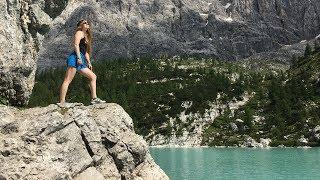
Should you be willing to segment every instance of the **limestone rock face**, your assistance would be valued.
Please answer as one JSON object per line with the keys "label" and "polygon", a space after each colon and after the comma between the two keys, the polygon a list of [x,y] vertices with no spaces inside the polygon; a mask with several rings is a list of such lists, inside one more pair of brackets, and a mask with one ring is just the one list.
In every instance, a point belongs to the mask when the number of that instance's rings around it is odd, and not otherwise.
{"label": "limestone rock face", "polygon": [[56,105],[52,104],[46,107],[21,110],[8,106],[0,106],[0,176],[9,179],[75,179],[79,180],[90,179],[162,179],[169,179],[167,176],[153,160],[149,152],[148,146],[141,136],[135,134],[132,120],[122,107],[114,103],[107,103],[88,106],[84,106],[80,103],[76,103],[68,108],[61,108]]}
{"label": "limestone rock face", "polygon": [[[240,0],[114,0],[63,0],[59,1],[49,0],[8,0],[0,2],[0,48],[2,55],[0,59],[0,97],[4,96],[14,105],[26,105],[33,87],[36,68],[40,71],[66,65],[66,58],[74,50],[72,39],[76,24],[82,17],[91,22],[93,33],[93,49],[92,60],[102,60],[110,58],[125,57],[173,55],[188,54],[197,54],[231,60],[236,60],[251,57],[275,57],[264,52],[274,52],[283,47],[316,37],[320,31],[320,1],[316,0],[301,1],[297,0]],[[280,57],[290,55],[296,51],[285,48],[280,51]]]}
{"label": "limestone rock face", "polygon": [[44,34],[49,30],[49,26],[52,20],[47,14],[43,12],[38,4],[32,4],[31,1],[25,0],[2,0],[0,3],[0,50],[1,54],[0,59],[0,96],[6,97],[12,105],[23,105],[27,103],[34,84],[34,77],[37,65],[36,64],[37,56],[41,43]]}
{"label": "limestone rock face", "polygon": [[297,0],[247,0],[243,1],[237,0],[143,0],[82,1],[74,0],[69,2],[61,14],[53,20],[54,27],[44,39],[45,44],[40,52],[38,66],[40,71],[44,69],[65,65],[66,58],[73,49],[71,42],[76,23],[80,18],[84,18],[91,22],[94,38],[92,59],[103,59],[121,57],[132,57],[148,55],[154,56],[184,54],[198,54],[218,57],[224,59],[235,60],[249,57],[255,54],[276,50],[284,46],[300,42],[301,40],[314,38],[320,32],[320,1],[316,0],[303,1]]}

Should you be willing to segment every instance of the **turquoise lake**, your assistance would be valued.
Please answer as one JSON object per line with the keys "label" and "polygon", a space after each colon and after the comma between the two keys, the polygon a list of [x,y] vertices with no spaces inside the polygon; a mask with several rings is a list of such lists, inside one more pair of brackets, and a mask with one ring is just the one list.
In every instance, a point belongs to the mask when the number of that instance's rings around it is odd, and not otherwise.
{"label": "turquoise lake", "polygon": [[159,148],[151,147],[150,150],[151,154],[155,161],[166,173],[172,180],[179,180],[186,179],[195,180],[222,179],[233,180],[238,179],[267,180],[283,179],[294,180],[311,180],[315,179],[320,180],[320,148],[276,148],[262,149],[240,148]]}

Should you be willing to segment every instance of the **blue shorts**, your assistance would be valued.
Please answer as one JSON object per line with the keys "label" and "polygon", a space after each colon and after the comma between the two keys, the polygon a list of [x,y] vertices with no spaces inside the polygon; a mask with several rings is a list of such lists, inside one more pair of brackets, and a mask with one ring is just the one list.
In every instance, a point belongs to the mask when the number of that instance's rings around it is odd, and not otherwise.
{"label": "blue shorts", "polygon": [[80,54],[82,60],[82,64],[78,64],[77,61],[77,56],[75,51],[73,51],[67,58],[66,62],[68,67],[71,67],[69,66],[76,68],[78,70],[80,70],[84,68],[88,67],[87,64],[86,59],[83,53],[81,51]]}

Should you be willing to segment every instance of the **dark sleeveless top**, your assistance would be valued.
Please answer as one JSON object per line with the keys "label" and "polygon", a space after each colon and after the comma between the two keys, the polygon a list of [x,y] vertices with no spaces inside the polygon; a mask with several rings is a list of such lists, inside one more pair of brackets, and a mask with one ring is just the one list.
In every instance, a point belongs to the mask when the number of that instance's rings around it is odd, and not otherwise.
{"label": "dark sleeveless top", "polygon": [[80,52],[84,54],[85,54],[86,50],[86,48],[85,37],[81,39],[79,44]]}

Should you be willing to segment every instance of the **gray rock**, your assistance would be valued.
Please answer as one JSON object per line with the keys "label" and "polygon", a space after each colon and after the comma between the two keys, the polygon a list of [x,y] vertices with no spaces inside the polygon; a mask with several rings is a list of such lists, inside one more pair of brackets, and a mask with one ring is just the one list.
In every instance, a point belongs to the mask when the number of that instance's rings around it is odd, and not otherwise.
{"label": "gray rock", "polygon": [[247,135],[246,134],[244,141],[244,142],[242,146],[246,147],[250,147],[257,148],[255,147],[262,148],[267,148],[271,147],[268,145],[271,143],[271,139],[267,138],[268,139],[260,138],[260,142],[259,143],[254,139],[251,137]]}
{"label": "gray rock", "polygon": [[83,172],[74,178],[74,180],[86,180],[90,179],[99,180],[105,180],[104,176],[98,171],[93,167],[90,167],[88,168]]}
{"label": "gray rock", "polygon": [[14,1],[9,0],[0,2],[0,48],[1,52],[0,63],[0,97],[2,96],[9,100],[9,103],[16,105],[25,105],[28,101],[34,85],[34,79],[37,65],[35,64],[38,57],[38,52],[41,45],[39,38],[40,37],[49,30],[49,26],[52,20],[35,4],[31,4],[31,1],[25,0],[16,0]]}
{"label": "gray rock", "polygon": [[[28,0],[0,1],[0,47],[2,54],[0,58],[0,96],[4,96],[12,105],[23,105],[27,104],[34,85],[34,78],[37,67],[39,72],[46,69],[65,65],[66,58],[73,50],[72,39],[76,23],[81,18],[87,18],[92,24],[94,42],[92,60],[104,60],[108,58],[148,56],[157,57],[167,55],[194,54],[232,60],[236,60],[254,56],[263,57],[264,52],[273,52],[278,53],[278,49],[306,40],[313,38],[319,34],[320,26],[318,19],[320,6],[320,1],[316,0],[303,1],[297,0],[258,1],[254,0],[243,1],[235,0],[222,0],[210,2],[201,0],[182,0],[140,1],[130,0],[108,1],[61,0],[63,1],[43,0],[32,1]],[[283,54],[294,54],[296,50],[288,50]]]}
{"label": "gray rock", "polygon": [[245,136],[244,143],[243,141],[243,146],[248,147],[258,147],[259,146],[257,142],[251,137],[249,136]]}
{"label": "gray rock", "polygon": [[278,146],[278,147],[283,148],[284,148],[286,147],[282,144],[281,144],[279,145]]}
{"label": "gray rock", "polygon": [[308,139],[303,136],[305,135],[302,135],[297,141],[298,144],[301,145],[307,145],[308,143]]}
{"label": "gray rock", "polygon": [[236,122],[241,123],[245,122],[241,119],[236,119]]}
{"label": "gray rock", "polygon": [[[8,116],[12,114],[10,121],[0,125],[0,174],[5,177],[16,179],[23,177],[27,179],[123,179],[169,179],[151,157],[147,144],[142,137],[134,133],[132,120],[122,107],[114,103],[109,103],[86,106],[78,103],[73,105],[68,108],[61,108],[53,104],[46,107],[39,107],[22,110],[6,106],[0,106],[0,115]],[[14,122],[15,130],[7,130],[7,125]]]}
{"label": "gray rock", "polygon": [[265,148],[270,147],[269,144],[271,143],[271,139],[270,138],[264,139],[265,138],[260,138],[260,143],[264,149]]}
{"label": "gray rock", "polygon": [[320,125],[318,125],[314,128],[313,128],[312,132],[315,133],[316,133],[320,132]]}
{"label": "gray rock", "polygon": [[228,124],[230,125],[230,127],[234,133],[235,132],[238,131],[238,128],[236,124],[232,122]]}
{"label": "gray rock", "polygon": [[210,2],[201,0],[172,0],[150,1],[121,0],[116,2],[111,1],[90,1],[86,3],[79,1],[70,1],[59,16],[53,20],[54,26],[44,40],[44,45],[40,51],[38,67],[40,71],[44,69],[65,65],[62,60],[74,49],[71,45],[71,39],[76,22],[81,18],[86,18],[91,21],[94,37],[93,58],[101,60],[108,58],[126,57],[130,58],[140,56],[149,55],[154,56],[184,54],[197,54],[231,60],[237,60],[268,51],[273,51],[288,45],[313,38],[319,34],[320,22],[315,20],[319,17],[320,2],[316,0],[305,1],[293,0],[289,2],[284,0],[274,1],[264,0],[260,1],[254,0],[243,1],[235,0],[230,1],[222,0]]}
{"label": "gray rock", "polygon": [[5,176],[1,174],[0,175],[0,180],[6,180],[9,179]]}
{"label": "gray rock", "polygon": [[311,130],[311,133],[313,137],[316,141],[319,141],[320,139],[320,125],[317,125],[316,127]]}

